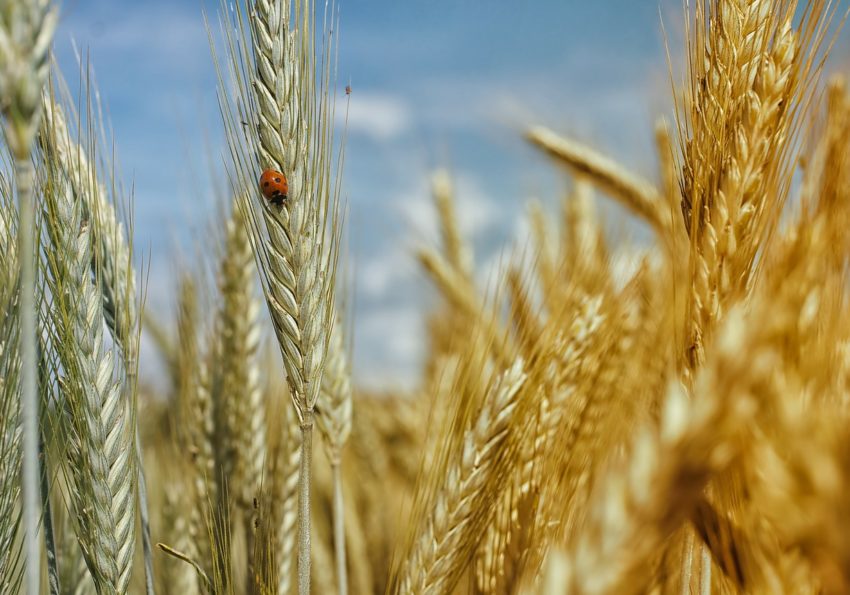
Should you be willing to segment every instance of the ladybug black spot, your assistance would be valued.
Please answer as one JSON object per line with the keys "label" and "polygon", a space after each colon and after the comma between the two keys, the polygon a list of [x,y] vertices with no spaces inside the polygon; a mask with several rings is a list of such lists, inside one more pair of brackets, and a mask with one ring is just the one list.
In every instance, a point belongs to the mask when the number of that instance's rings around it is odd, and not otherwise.
{"label": "ladybug black spot", "polygon": [[276,178],[273,180],[277,183],[280,183],[281,181],[281,179],[280,178]]}
{"label": "ladybug black spot", "polygon": [[269,182],[267,180],[265,183],[264,181],[263,187],[265,188],[269,186]]}

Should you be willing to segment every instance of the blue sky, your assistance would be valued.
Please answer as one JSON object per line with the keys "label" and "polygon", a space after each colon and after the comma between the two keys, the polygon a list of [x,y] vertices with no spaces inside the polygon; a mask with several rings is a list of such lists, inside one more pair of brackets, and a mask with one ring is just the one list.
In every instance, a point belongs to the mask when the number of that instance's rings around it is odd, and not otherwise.
{"label": "blue sky", "polygon": [[[521,240],[524,203],[536,196],[555,213],[568,179],[522,141],[521,131],[529,124],[542,123],[596,145],[650,178],[656,174],[651,132],[655,117],[669,111],[667,68],[659,15],[663,14],[672,46],[680,48],[681,12],[679,0],[540,1],[522,0],[338,0],[341,14],[339,85],[352,84],[343,196],[349,203],[350,266],[355,273],[355,376],[370,387],[411,386],[425,346],[422,320],[435,298],[412,256],[415,247],[436,237],[427,179],[434,167],[448,167],[455,181],[463,227],[474,243],[477,263],[483,279],[511,240]],[[113,125],[117,152],[124,180],[134,186],[137,254],[151,256],[149,307],[167,313],[172,305],[175,253],[190,261],[200,237],[205,237],[218,200],[226,192],[221,155],[225,149],[216,100],[216,81],[201,9],[216,19],[218,2],[185,1],[64,0],[56,52],[66,77],[73,82],[77,71],[71,40],[90,58]]]}

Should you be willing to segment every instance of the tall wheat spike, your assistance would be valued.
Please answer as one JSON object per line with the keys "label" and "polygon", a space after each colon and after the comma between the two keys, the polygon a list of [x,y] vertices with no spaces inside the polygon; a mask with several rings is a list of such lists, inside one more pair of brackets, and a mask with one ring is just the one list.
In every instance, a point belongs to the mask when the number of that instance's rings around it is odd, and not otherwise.
{"label": "tall wheat spike", "polygon": [[[260,305],[255,296],[255,272],[254,259],[243,216],[235,201],[232,212],[226,223],[224,253],[220,264],[219,283],[221,298],[217,321],[218,353],[218,371],[213,398],[220,411],[218,420],[222,425],[218,431],[223,450],[219,463],[223,476],[229,480],[229,493],[240,510],[248,544],[249,561],[253,562],[253,504],[260,495],[266,454],[266,409],[258,362],[261,329],[258,317]],[[254,572],[251,565],[248,580],[253,580]]]}
{"label": "tall wheat spike", "polygon": [[231,493],[246,511],[250,509],[252,500],[258,495],[263,473],[265,454],[265,406],[261,389],[258,360],[261,331],[258,320],[259,304],[253,295],[255,269],[253,255],[242,215],[235,202],[232,214],[226,223],[225,238],[225,250],[220,269],[220,290],[222,302],[219,312],[220,358],[222,367],[218,390],[226,412],[224,416],[227,429],[233,444],[233,452],[227,454],[230,460],[226,471],[231,481]]}
{"label": "tall wheat spike", "polygon": [[6,142],[15,164],[15,185],[18,194],[19,212],[18,250],[20,257],[20,311],[19,356],[22,363],[21,376],[21,401],[23,464],[22,494],[23,498],[24,545],[26,563],[25,585],[28,592],[35,593],[39,587],[40,573],[40,558],[37,537],[39,513],[38,430],[38,397],[36,371],[37,348],[36,250],[37,246],[33,189],[34,175],[30,154],[34,137],[40,125],[40,95],[48,74],[48,56],[58,16],[55,7],[46,0],[4,0],[0,5],[0,94]]}
{"label": "tall wheat spike", "polygon": [[[333,31],[335,5],[325,5],[325,22],[319,27],[316,6],[310,1],[257,0],[251,10],[239,2],[227,30],[232,86],[225,85],[222,69],[218,68],[223,94],[222,109],[239,195],[244,197],[241,206],[252,231],[251,237],[267,302],[282,355],[290,392],[302,429],[299,531],[299,593],[306,595],[310,589],[310,479],[314,409],[319,396],[328,340],[333,322],[334,287],[339,239],[338,202],[340,177],[334,148]],[[289,197],[277,206],[264,199],[257,188],[260,171],[269,168],[283,172],[289,180]],[[316,37],[321,34],[321,51]]]}
{"label": "tall wheat spike", "polygon": [[[66,429],[70,432],[69,463],[73,486],[72,500],[78,519],[75,529],[97,589],[101,592],[127,593],[129,588],[135,540],[136,504],[136,465],[131,405],[123,393],[114,353],[104,346],[103,333],[104,320],[97,275],[93,281],[90,274],[92,242],[90,224],[83,217],[83,202],[75,198],[68,179],[56,164],[58,157],[52,154],[49,147],[56,144],[46,143],[45,157],[50,168],[49,189],[46,198],[46,216],[50,246],[47,259],[51,274],[51,290],[54,297],[53,312],[57,348],[64,372],[62,396],[67,413]],[[55,134],[47,127],[44,135]]]}
{"label": "tall wheat spike", "polygon": [[791,26],[797,4],[795,0],[712,0],[707,9],[700,2],[694,12],[695,30],[690,37],[689,73],[690,85],[687,113],[679,120],[683,166],[681,178],[683,215],[691,241],[690,258],[693,282],[690,303],[692,323],[687,349],[691,368],[704,359],[705,343],[730,298],[747,290],[758,251],[775,227],[789,189],[792,172],[789,163],[802,117],[807,111],[814,86],[811,81],[819,72],[817,52],[823,41],[824,21],[828,22],[827,3],[817,0],[808,1],[802,21],[795,28]]}
{"label": "tall wheat spike", "polygon": [[[93,130],[88,131],[88,139],[80,138],[78,143],[71,138],[63,108],[57,99],[44,93],[45,118],[53,133],[45,138],[46,142],[56,142],[52,150],[64,175],[69,181],[75,197],[82,203],[85,217],[92,225],[91,267],[93,275],[99,275],[103,310],[107,326],[120,348],[125,378],[124,388],[128,399],[135,400],[139,342],[139,307],[137,303],[136,285],[131,246],[123,225],[116,214],[116,207],[109,198],[106,187],[99,177],[104,174],[93,165],[97,156]],[[153,570],[145,475],[141,463],[141,447],[138,435],[138,425],[132,420],[133,430],[136,436],[136,451],[138,474],[139,506],[142,524],[147,592],[151,594],[153,587]],[[91,105],[88,101],[87,120],[92,121]]]}

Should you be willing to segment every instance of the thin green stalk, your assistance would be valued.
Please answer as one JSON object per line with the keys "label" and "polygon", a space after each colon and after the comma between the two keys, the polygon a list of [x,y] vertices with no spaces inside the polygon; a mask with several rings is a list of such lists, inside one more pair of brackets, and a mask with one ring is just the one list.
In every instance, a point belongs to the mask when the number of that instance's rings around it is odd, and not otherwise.
{"label": "thin green stalk", "polygon": [[142,458],[142,447],[138,428],[138,424],[135,424],[135,445],[138,474],[138,478],[137,494],[142,534],[144,566],[145,568],[145,587],[146,595],[154,595],[154,584],[153,555],[146,484]]}
{"label": "thin green stalk", "polygon": [[348,591],[345,539],[344,516],[344,506],[342,486],[341,461],[337,455],[331,463],[333,488],[333,521],[334,543],[338,591],[338,595],[347,595]]}
{"label": "thin green stalk", "polygon": [[22,487],[24,531],[24,546],[26,565],[25,581],[26,593],[33,595],[39,593],[41,570],[38,531],[41,503],[39,484],[38,413],[39,409],[37,383],[36,323],[35,234],[35,210],[32,189],[34,171],[29,156],[15,160],[15,171],[19,203],[20,223],[18,233],[19,246],[18,251],[21,264],[21,282],[20,303],[21,327],[20,342],[22,389],[22,425],[23,473]]}
{"label": "thin green stalk", "polygon": [[312,445],[313,415],[312,410],[306,410],[301,423],[301,433],[302,439],[299,484],[299,536],[298,575],[299,595],[310,595],[311,563],[311,516],[310,518]]}
{"label": "thin green stalk", "polygon": [[60,595],[59,574],[56,551],[56,544],[53,523],[53,518],[50,500],[50,488],[46,461],[47,453],[45,446],[43,430],[39,434],[39,457],[42,462],[40,469],[40,485],[44,516],[43,520],[45,536],[47,571],[48,587],[51,595]]}

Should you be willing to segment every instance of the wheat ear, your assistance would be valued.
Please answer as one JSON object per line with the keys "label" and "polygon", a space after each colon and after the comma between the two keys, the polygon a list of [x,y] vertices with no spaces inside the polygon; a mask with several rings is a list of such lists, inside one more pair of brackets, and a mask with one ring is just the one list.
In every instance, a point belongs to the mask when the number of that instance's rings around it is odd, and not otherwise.
{"label": "wheat ear", "polygon": [[34,137],[40,124],[40,96],[48,75],[48,56],[58,16],[57,11],[47,0],[4,0],[0,5],[0,95],[5,127],[5,138],[15,162],[15,175],[19,206],[18,252],[20,256],[20,310],[19,355],[21,363],[21,402],[23,465],[22,483],[24,540],[26,571],[25,587],[28,593],[37,593],[40,583],[40,557],[37,536],[39,516],[38,425],[37,351],[36,282],[36,250],[37,246],[33,189],[34,175],[30,154]]}
{"label": "wheat ear", "polygon": [[82,202],[75,199],[68,180],[56,165],[56,157],[48,150],[46,156],[51,167],[49,182],[51,186],[46,198],[46,216],[51,243],[47,258],[51,273],[51,288],[54,299],[53,316],[60,361],[65,374],[62,384],[64,403],[67,410],[73,485],[72,500],[79,519],[76,528],[86,561],[99,591],[126,593],[129,588],[135,542],[136,494],[136,474],[131,411],[117,375],[115,354],[104,346],[102,329],[104,320],[99,290],[89,273],[92,240],[90,224],[84,220]]}
{"label": "wheat ear", "polygon": [[298,490],[299,466],[301,446],[300,432],[294,411],[288,410],[283,414],[287,425],[283,429],[279,444],[271,459],[270,471],[271,485],[271,499],[274,505],[271,516],[272,520],[273,552],[277,582],[277,592],[282,595],[290,593],[292,580],[296,540],[296,526],[298,518]]}
{"label": "wheat ear", "polygon": [[[314,409],[318,398],[333,314],[334,292],[339,233],[338,211],[339,171],[334,176],[334,112],[332,63],[333,31],[323,30],[315,24],[316,10],[312,1],[257,0],[249,12],[240,2],[235,10],[239,40],[227,30],[236,101],[221,106],[240,189],[254,189],[240,205],[247,216],[268,307],[286,370],[290,393],[302,430],[301,451],[299,547],[299,594],[308,595],[310,582],[310,487]],[[288,197],[279,204],[268,202],[256,188],[261,169],[275,169],[288,176]],[[335,21],[334,5],[326,6],[327,26]],[[323,53],[317,56],[317,29],[323,35]],[[250,126],[244,131],[240,122],[246,117]]]}
{"label": "wheat ear", "polygon": [[443,250],[447,260],[459,276],[472,286],[474,267],[472,250],[461,234],[455,208],[454,188],[449,172],[441,169],[433,173],[431,178],[432,192],[439,216]]}
{"label": "wheat ear", "polygon": [[259,304],[254,295],[255,269],[253,256],[242,214],[234,203],[232,214],[226,225],[225,255],[221,265],[220,289],[223,301],[220,312],[221,356],[223,369],[220,385],[224,407],[230,412],[226,416],[235,447],[232,465],[232,486],[238,502],[246,512],[251,509],[253,499],[258,496],[262,479],[265,456],[265,407],[261,386],[258,360],[261,331],[259,324]]}
{"label": "wheat ear", "polygon": [[177,391],[178,443],[187,460],[191,473],[188,481],[192,502],[188,523],[192,547],[186,554],[201,565],[208,574],[212,571],[212,556],[209,526],[213,504],[218,502],[219,493],[212,439],[214,427],[213,411],[208,363],[199,349],[197,324],[198,308],[195,280],[187,276],[180,280],[178,287],[177,319],[178,351],[178,382]]}
{"label": "wheat ear", "polygon": [[[266,451],[265,427],[266,409],[261,386],[258,359],[261,334],[258,317],[260,306],[254,295],[255,272],[254,259],[242,214],[234,201],[231,215],[226,222],[224,254],[220,265],[219,282],[222,301],[218,314],[217,330],[220,366],[214,399],[220,409],[224,433],[220,440],[224,443],[222,462],[223,476],[230,479],[230,491],[241,511],[248,547],[249,560],[253,563],[253,503],[260,495]],[[250,566],[247,580],[254,580],[254,568]]]}
{"label": "wheat ear", "polygon": [[681,182],[683,215],[691,240],[692,293],[690,299],[691,322],[688,356],[691,369],[703,361],[705,346],[713,328],[735,296],[747,291],[757,263],[757,254],[775,228],[791,183],[793,151],[801,117],[808,110],[820,61],[816,53],[822,41],[826,8],[822,1],[811,2],[796,29],[791,28],[796,2],[757,0],[713,0],[708,15],[701,4],[696,11],[696,33],[691,41],[689,103],[685,131],[680,131],[683,162]]}
{"label": "wheat ear", "polygon": [[334,550],[339,595],[347,595],[348,589],[345,544],[345,524],[341,466],[342,462],[342,450],[351,431],[352,415],[352,391],[348,359],[343,339],[342,324],[337,317],[332,330],[325,369],[322,379],[322,388],[317,405],[317,424],[326,444],[331,465],[333,488],[333,532]]}
{"label": "wheat ear", "polygon": [[478,526],[485,511],[481,510],[482,498],[488,497],[487,490],[496,470],[501,448],[508,436],[517,404],[517,397],[526,378],[521,360],[517,362],[495,381],[490,388],[472,428],[464,433],[458,458],[449,463],[442,488],[438,491],[430,513],[425,517],[409,555],[404,559],[399,573],[398,592],[403,594],[451,592],[458,575],[474,549]]}
{"label": "wheat ear", "polygon": [[[45,119],[53,132],[47,140],[55,142],[54,152],[60,168],[67,179],[76,198],[82,202],[84,211],[83,216],[91,223],[93,244],[91,266],[93,274],[99,275],[103,309],[106,324],[120,348],[126,377],[125,390],[128,399],[135,400],[138,359],[138,338],[139,322],[135,274],[130,241],[102,182],[93,164],[96,150],[93,139],[88,140],[93,144],[87,148],[71,139],[62,107],[50,95],[44,94]],[[133,415],[132,425],[135,435],[138,476],[138,491],[142,530],[147,594],[151,595],[153,590],[152,548],[148,515],[146,481],[143,467],[138,426]]]}

